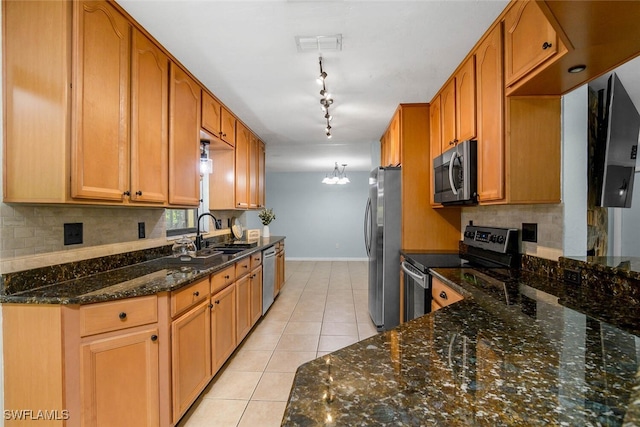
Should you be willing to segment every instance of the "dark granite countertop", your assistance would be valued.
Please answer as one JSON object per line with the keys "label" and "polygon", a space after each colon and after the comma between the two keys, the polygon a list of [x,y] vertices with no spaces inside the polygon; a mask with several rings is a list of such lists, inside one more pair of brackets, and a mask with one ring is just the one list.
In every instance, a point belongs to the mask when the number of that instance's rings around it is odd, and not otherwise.
{"label": "dark granite countertop", "polygon": [[492,280],[490,271],[475,272],[467,268],[434,269],[435,274],[464,295],[464,300],[380,334],[302,365],[297,371],[283,419],[282,426],[376,426],[385,425],[408,426],[529,426],[544,425],[587,426],[640,426],[640,310],[582,288],[523,272],[500,284]]}
{"label": "dark granite countertop", "polygon": [[176,266],[163,257],[79,278],[52,283],[28,289],[12,292],[0,293],[0,303],[57,304],[86,304],[154,294],[159,292],[172,291],[195,282],[230,265],[243,258],[283,240],[284,236],[274,236],[259,239],[256,246],[233,255],[223,255],[206,267],[194,266]]}

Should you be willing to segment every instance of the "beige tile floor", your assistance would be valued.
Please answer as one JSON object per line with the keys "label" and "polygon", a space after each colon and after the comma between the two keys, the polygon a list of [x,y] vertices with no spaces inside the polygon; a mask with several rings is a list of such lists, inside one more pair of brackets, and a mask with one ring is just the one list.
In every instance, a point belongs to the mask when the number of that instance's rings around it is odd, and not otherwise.
{"label": "beige tile floor", "polygon": [[286,261],[286,284],[271,308],[259,322],[179,423],[178,427],[258,426],[263,427],[280,426],[281,421],[297,367],[303,363],[361,340],[377,333],[368,315],[367,284],[367,263],[356,261]]}

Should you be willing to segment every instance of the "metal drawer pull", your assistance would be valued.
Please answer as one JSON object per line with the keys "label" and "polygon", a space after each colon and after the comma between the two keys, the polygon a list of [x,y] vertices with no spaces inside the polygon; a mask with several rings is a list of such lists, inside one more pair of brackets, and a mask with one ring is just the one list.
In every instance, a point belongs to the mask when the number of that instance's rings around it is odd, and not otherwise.
{"label": "metal drawer pull", "polygon": [[127,315],[126,312],[120,312],[119,314],[119,318],[122,320],[126,319]]}
{"label": "metal drawer pull", "polygon": [[156,340],[157,342],[158,336],[154,334],[154,335],[151,336],[151,340],[155,342]]}
{"label": "metal drawer pull", "polygon": [[446,300],[448,299],[447,295],[445,291],[441,291],[441,294],[440,292],[439,297]]}
{"label": "metal drawer pull", "polygon": [[199,292],[200,291],[196,291],[192,294],[196,297],[198,297],[200,295]]}

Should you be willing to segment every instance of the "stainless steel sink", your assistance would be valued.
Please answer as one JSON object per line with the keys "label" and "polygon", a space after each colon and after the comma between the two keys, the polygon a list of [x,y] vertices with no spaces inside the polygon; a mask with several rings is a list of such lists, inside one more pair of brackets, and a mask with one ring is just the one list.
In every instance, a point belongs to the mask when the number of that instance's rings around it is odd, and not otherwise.
{"label": "stainless steel sink", "polygon": [[184,255],[180,256],[172,256],[166,257],[168,264],[175,266],[195,266],[206,267],[222,260],[222,256],[226,253],[216,248],[207,248],[196,252],[195,256]]}

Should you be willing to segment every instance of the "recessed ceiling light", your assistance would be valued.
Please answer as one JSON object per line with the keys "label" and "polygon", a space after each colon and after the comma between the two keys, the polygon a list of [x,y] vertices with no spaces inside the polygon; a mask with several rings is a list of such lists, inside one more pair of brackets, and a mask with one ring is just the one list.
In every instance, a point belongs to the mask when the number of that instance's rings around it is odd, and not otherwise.
{"label": "recessed ceiling light", "polygon": [[586,65],[582,65],[576,65],[569,68],[568,71],[570,73],[579,73],[583,71],[587,68]]}

